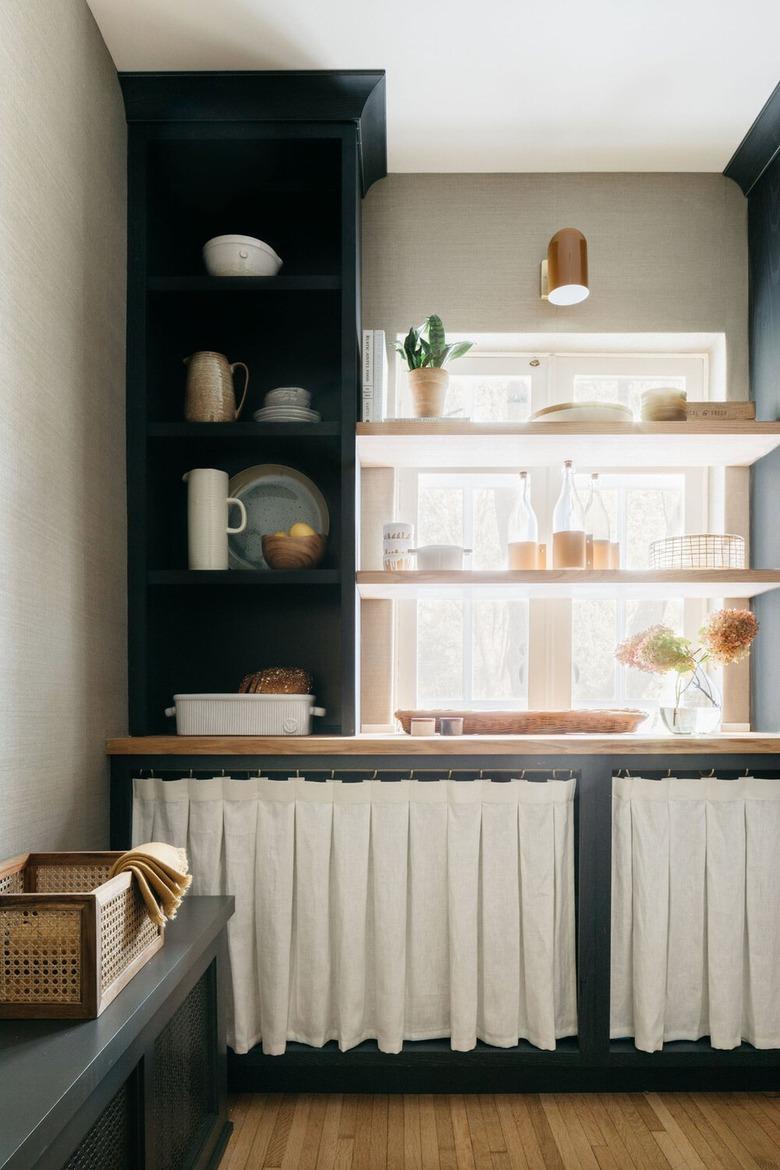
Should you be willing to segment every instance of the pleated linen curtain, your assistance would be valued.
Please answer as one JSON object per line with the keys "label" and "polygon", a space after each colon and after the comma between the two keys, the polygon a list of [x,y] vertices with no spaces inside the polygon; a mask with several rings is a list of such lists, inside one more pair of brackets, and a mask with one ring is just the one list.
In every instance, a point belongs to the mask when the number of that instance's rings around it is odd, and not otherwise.
{"label": "pleated linen curtain", "polygon": [[574,781],[358,782],[214,778],[134,781],[133,841],[162,840],[188,849],[195,894],[234,893],[237,907],[228,929],[232,992],[228,1015],[230,1045],[241,1054],[261,1041],[266,1054],[283,1054],[287,1040],[319,1047],[334,1038],[343,1051],[373,1037],[382,1051],[399,1052],[404,1041],[450,1036],[452,1049],[467,1051],[479,1040],[505,1048],[525,1037],[541,1049],[554,1049],[557,1037],[577,1033],[572,842]]}
{"label": "pleated linen curtain", "polygon": [[731,1049],[746,1041],[758,1048],[780,1048],[780,780],[746,777],[738,780],[617,778],[613,780],[612,883],[611,1037],[633,1037],[636,1047],[649,1053],[661,1049],[665,1041],[709,1037],[714,1048]]}

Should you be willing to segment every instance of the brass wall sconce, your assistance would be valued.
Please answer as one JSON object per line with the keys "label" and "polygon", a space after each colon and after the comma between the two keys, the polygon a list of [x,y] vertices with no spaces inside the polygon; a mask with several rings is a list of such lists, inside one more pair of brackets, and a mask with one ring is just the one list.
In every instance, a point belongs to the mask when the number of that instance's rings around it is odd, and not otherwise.
{"label": "brass wall sconce", "polygon": [[582,232],[574,228],[563,228],[554,234],[549,242],[547,256],[541,263],[541,298],[559,306],[567,306],[579,303],[589,297],[588,276],[587,241]]}

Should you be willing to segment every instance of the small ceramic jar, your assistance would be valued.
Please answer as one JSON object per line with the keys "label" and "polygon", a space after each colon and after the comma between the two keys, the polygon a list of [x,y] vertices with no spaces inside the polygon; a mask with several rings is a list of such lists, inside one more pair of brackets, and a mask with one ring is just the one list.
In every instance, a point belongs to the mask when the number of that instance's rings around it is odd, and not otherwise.
{"label": "small ceramic jar", "polygon": [[433,736],[436,732],[436,722],[435,718],[412,718],[410,728],[412,736]]}

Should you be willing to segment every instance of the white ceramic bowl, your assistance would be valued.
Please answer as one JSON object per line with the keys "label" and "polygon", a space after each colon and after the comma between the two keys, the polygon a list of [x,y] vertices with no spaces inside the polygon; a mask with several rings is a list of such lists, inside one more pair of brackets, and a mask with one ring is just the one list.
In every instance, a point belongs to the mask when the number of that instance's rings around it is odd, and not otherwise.
{"label": "white ceramic bowl", "polygon": [[203,256],[206,269],[210,275],[220,277],[245,276],[273,276],[277,274],[282,265],[282,260],[269,245],[258,239],[242,235],[221,235],[208,240],[203,247]]}
{"label": "white ceramic bowl", "polygon": [[413,550],[416,554],[418,570],[430,571],[451,570],[458,570],[463,568],[464,556],[470,554],[472,550],[465,549],[461,546],[447,545],[429,545]]}
{"label": "white ceramic bowl", "polygon": [[265,403],[267,407],[283,405],[291,405],[303,407],[308,407],[311,400],[311,393],[303,387],[278,387],[271,390],[265,395]]}

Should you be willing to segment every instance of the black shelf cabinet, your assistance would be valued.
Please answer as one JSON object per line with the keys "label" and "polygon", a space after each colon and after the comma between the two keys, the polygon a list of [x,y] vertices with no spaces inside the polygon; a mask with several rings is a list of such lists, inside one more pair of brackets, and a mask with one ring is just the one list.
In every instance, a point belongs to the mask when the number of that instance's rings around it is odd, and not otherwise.
{"label": "black shelf cabinet", "polygon": [[[129,724],[133,736],[170,731],[164,710],[176,693],[235,691],[243,674],[267,665],[300,665],[313,672],[318,700],[329,711],[322,729],[349,735],[358,727],[355,574],[356,544],[356,485],[355,432],[359,400],[359,223],[361,194],[386,172],[383,72],[120,73],[129,127],[127,396]],[[250,466],[270,463],[291,466],[313,479],[326,499],[330,516],[328,547],[322,566],[308,573],[240,572],[197,573],[187,571],[185,472],[195,467],[217,467],[233,475]],[[250,367],[250,384],[242,419],[230,424],[193,424],[183,421],[185,359],[197,350],[215,350]],[[228,232],[257,236],[272,245],[285,262],[278,276],[218,279],[206,275],[201,252],[207,238]],[[323,420],[318,424],[264,424],[251,421],[267,390],[279,385],[306,385]]]}

